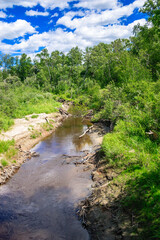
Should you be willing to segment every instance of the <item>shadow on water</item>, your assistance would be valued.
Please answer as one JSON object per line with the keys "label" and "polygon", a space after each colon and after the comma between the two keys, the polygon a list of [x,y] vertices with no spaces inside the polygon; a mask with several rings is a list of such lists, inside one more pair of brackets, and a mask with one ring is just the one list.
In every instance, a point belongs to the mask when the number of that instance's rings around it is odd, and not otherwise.
{"label": "shadow on water", "polygon": [[82,228],[81,224],[78,220],[75,214],[75,209],[78,202],[88,196],[92,182],[90,176],[90,172],[83,171],[83,166],[76,166],[73,164],[63,164],[65,160],[64,154],[81,157],[83,149],[91,151],[94,140],[88,135],[81,139],[79,137],[87,127],[87,125],[83,123],[81,118],[75,118],[73,117],[66,120],[52,135],[39,144],[32,150],[40,153],[40,157],[34,158],[22,165],[20,169],[6,185],[0,187],[0,240],[27,240],[31,239],[36,240],[88,240],[89,236],[86,230]]}
{"label": "shadow on water", "polygon": [[[68,240],[75,239],[79,240],[84,239],[89,239],[84,229],[81,229],[81,225],[77,220],[72,203],[68,200],[66,196],[71,194],[70,189],[60,189],[55,192],[54,187],[49,187],[45,188],[41,187],[35,192],[33,196],[26,198],[22,193],[18,193],[18,196],[12,195],[8,196],[8,197],[4,195],[4,198],[7,197],[7,201],[1,201],[0,216],[0,239],[10,240],[9,239],[16,240],[23,239],[21,240],[35,239],[33,240],[50,239],[55,240],[64,239]],[[63,191],[63,197],[59,198],[59,193],[60,195]],[[9,209],[9,203],[11,209]]]}

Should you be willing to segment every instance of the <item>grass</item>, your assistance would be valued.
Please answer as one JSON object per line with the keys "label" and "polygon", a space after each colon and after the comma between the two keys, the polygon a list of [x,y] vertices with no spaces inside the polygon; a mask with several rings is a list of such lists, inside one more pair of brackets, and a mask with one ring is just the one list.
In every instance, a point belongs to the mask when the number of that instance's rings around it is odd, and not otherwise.
{"label": "grass", "polygon": [[15,143],[14,140],[8,141],[10,140],[6,141],[0,141],[0,154],[3,153],[7,152],[12,145],[13,147]]}
{"label": "grass", "polygon": [[6,153],[5,156],[7,160],[8,158],[8,160],[15,156],[17,154],[18,150],[13,147],[10,147]]}
{"label": "grass", "polygon": [[[3,90],[1,91],[2,97],[2,99],[0,99],[1,110],[0,115],[0,131],[5,130],[3,131],[7,131],[14,123],[14,120],[12,119],[25,117],[26,115],[35,114],[31,116],[33,117],[31,118],[36,118],[39,116],[36,114],[44,113],[48,114],[49,113],[56,112],[57,110],[61,105],[61,103],[57,102],[54,95],[50,93],[44,93],[39,90],[29,87],[23,85],[19,87],[17,87],[13,90],[14,89]],[[26,120],[28,120],[27,117]]]}
{"label": "grass", "polygon": [[32,130],[30,137],[33,139],[35,139],[41,136],[41,132],[37,130]]}
{"label": "grass", "polygon": [[160,148],[158,143],[152,140],[147,136],[133,135],[129,135],[123,127],[122,129],[122,124],[118,123],[113,133],[106,134],[103,140],[102,148],[105,154],[106,164],[106,169],[108,165],[112,166],[116,169],[118,169],[122,172],[113,180],[119,185],[123,185],[124,192],[121,197],[121,203],[128,211],[133,212],[136,217],[136,220],[139,225],[139,239],[160,239],[160,184],[160,158],[159,154],[160,152]]}
{"label": "grass", "polygon": [[34,118],[38,118],[38,115],[32,115],[31,118],[36,119]]}
{"label": "grass", "polygon": [[2,130],[6,131],[14,124],[14,120],[9,117],[3,113],[0,112],[0,133]]}
{"label": "grass", "polygon": [[8,161],[4,160],[6,159],[1,159],[1,163],[3,167],[7,166],[8,165]]}
{"label": "grass", "polygon": [[[46,123],[48,122],[41,124],[41,126],[44,130],[49,131],[53,129],[55,127],[50,123]],[[52,122],[51,120],[50,122]]]}
{"label": "grass", "polygon": [[1,154],[3,158],[1,159],[1,163],[3,167],[8,166],[10,163],[12,159],[17,153],[18,150],[14,148],[16,147],[14,147],[15,143],[13,139],[12,141],[0,141],[0,154]]}

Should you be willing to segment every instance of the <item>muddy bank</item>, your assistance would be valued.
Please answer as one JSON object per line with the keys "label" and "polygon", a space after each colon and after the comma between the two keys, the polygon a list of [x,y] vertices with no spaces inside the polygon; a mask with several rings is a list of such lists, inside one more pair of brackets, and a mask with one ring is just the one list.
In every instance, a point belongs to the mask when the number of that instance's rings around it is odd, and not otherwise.
{"label": "muddy bank", "polygon": [[[49,114],[41,113],[43,114],[33,114],[29,115],[24,118],[20,119],[15,119],[15,123],[11,129],[6,132],[1,133],[0,136],[0,140],[5,140],[3,141],[11,140],[15,139],[15,148],[17,152],[15,156],[12,157],[9,162],[8,166],[2,166],[0,163],[0,185],[4,184],[9,179],[12,177],[24,162],[32,157],[37,157],[37,154],[35,152],[31,152],[30,149],[39,142],[44,139],[50,135],[56,130],[58,126],[60,126],[65,119],[69,116],[67,112],[71,104],[67,103],[63,103],[62,107],[58,112]],[[3,159],[4,155],[2,153],[0,156],[0,160]]]}
{"label": "muddy bank", "polygon": [[121,199],[124,194],[123,183],[118,183],[114,182],[114,178],[115,178],[120,174],[120,170],[112,168],[107,164],[105,159],[103,153],[100,148],[96,148],[92,156],[85,162],[86,166],[92,168],[92,178],[93,182],[92,189],[92,193],[90,196],[80,203],[79,208],[78,215],[83,225],[88,231],[91,237],[91,240],[117,240],[121,239],[126,240],[135,240],[139,238],[136,232],[137,227],[133,214],[122,207]]}

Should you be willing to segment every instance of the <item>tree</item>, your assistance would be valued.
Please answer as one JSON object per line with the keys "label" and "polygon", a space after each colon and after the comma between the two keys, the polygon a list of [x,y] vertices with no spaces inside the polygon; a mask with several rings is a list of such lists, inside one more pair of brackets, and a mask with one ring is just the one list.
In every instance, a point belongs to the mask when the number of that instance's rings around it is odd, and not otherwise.
{"label": "tree", "polygon": [[145,13],[149,16],[148,20],[150,23],[151,21],[153,25],[159,27],[160,25],[160,0],[147,0],[144,5],[142,9],[141,8],[141,12]]}
{"label": "tree", "polygon": [[32,73],[32,71],[31,70],[33,65],[32,64],[31,59],[29,56],[28,58],[26,54],[22,54],[20,59],[17,71],[17,73],[22,82],[25,82],[23,81],[27,78],[26,77],[31,75]]}
{"label": "tree", "polygon": [[147,68],[151,70],[153,78],[155,80],[159,78],[160,70],[160,18],[160,0],[147,0],[141,10],[141,12],[148,14],[149,17],[146,25],[142,27],[143,26],[137,25],[134,29],[134,31],[135,37],[131,38],[132,44],[132,52],[137,55],[138,55],[141,60],[142,64],[143,64],[148,67]]}

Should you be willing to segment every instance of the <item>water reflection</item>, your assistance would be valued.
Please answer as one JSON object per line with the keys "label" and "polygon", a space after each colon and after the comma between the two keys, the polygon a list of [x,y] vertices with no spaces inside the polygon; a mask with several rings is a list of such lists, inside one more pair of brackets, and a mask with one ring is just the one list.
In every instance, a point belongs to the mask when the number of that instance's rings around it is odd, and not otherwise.
{"label": "water reflection", "polygon": [[66,154],[71,155],[80,154],[79,152],[85,150],[83,149],[91,150],[91,145],[92,147],[93,142],[90,136],[86,134],[83,138],[79,138],[79,137],[88,127],[91,123],[88,121],[84,121],[82,118],[78,117],[72,117],[70,118],[69,118],[64,122],[62,126],[61,126],[54,132],[52,136],[48,137],[44,142],[42,142],[36,146],[35,151],[37,151],[42,154],[45,150],[45,155],[48,150],[48,154],[53,155],[62,154]]}
{"label": "water reflection", "polygon": [[86,230],[82,228],[81,224],[75,215],[75,210],[74,205],[86,197],[89,193],[92,182],[90,178],[90,172],[83,171],[83,166],[76,166],[73,164],[63,164],[65,160],[65,156],[61,156],[64,154],[73,155],[81,155],[81,151],[86,149],[91,150],[92,148],[93,140],[87,133],[83,138],[79,139],[79,137],[88,126],[89,123],[82,124],[82,118],[70,118],[65,121],[63,125],[56,130],[55,133],[44,141],[38,144],[33,150],[40,153],[40,157],[32,159],[24,164],[13,178],[4,186],[0,186],[0,240],[64,240],[88,240],[89,236]]}
{"label": "water reflection", "polygon": [[77,151],[82,151],[84,148],[84,146],[89,146],[87,147],[92,146],[93,142],[90,136],[89,135],[85,135],[81,138],[80,138],[76,136],[74,136],[72,141],[75,146],[76,151],[79,152]]}

